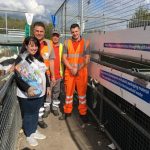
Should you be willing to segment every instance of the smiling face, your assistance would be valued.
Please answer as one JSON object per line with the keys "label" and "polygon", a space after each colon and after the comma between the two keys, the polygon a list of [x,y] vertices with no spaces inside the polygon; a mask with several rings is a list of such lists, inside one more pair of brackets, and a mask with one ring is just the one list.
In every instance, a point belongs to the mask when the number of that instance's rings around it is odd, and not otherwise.
{"label": "smiling face", "polygon": [[31,40],[31,42],[30,40],[28,46],[27,44],[27,49],[28,53],[34,56],[37,52],[38,50],[38,46],[34,43],[35,42]]}
{"label": "smiling face", "polygon": [[57,34],[53,34],[52,36],[52,40],[55,45],[57,45],[59,42],[59,35]]}
{"label": "smiling face", "polygon": [[72,39],[73,38],[75,40],[79,40],[80,38],[80,28],[78,27],[74,27],[76,28],[71,28]]}
{"label": "smiling face", "polygon": [[33,33],[36,38],[40,41],[42,41],[44,38],[45,34],[45,30],[42,26],[38,26],[38,25],[34,27],[34,29]]}

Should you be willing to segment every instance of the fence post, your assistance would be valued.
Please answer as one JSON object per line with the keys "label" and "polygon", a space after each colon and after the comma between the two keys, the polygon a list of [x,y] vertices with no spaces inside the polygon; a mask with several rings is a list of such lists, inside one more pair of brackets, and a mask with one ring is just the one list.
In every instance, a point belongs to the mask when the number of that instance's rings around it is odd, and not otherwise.
{"label": "fence post", "polygon": [[83,30],[83,0],[81,0],[81,4],[80,2],[81,5],[80,9],[81,9],[80,13],[81,12],[80,22],[81,34],[82,36]]}
{"label": "fence post", "polygon": [[7,12],[5,12],[5,23],[6,33],[7,35],[7,28],[8,24],[7,19]]}

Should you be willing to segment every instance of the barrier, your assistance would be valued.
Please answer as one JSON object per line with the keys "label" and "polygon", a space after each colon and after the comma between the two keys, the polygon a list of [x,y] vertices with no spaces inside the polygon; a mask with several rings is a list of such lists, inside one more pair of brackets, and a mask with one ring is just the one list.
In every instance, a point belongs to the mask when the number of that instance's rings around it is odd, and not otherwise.
{"label": "barrier", "polygon": [[[92,55],[93,53],[95,58],[91,58],[91,62],[94,66],[90,66],[90,75],[88,84],[87,97],[87,103],[89,107],[89,111],[98,123],[101,129],[103,129],[107,135],[112,141],[119,150],[150,150],[150,129],[149,102],[145,98],[146,93],[143,94],[143,97],[138,97],[137,92],[135,93],[125,88],[126,84],[125,80],[120,79],[128,79],[127,83],[131,85],[129,80],[132,80],[131,76],[134,76],[133,84],[139,86],[137,90],[140,89],[140,86],[146,89],[149,96],[149,75],[141,72],[133,72],[131,68],[136,66],[136,68],[145,68],[148,72],[149,68],[148,61],[146,65],[143,61],[137,65],[137,61],[131,61],[131,59],[123,59],[122,55],[120,60],[118,56],[112,57],[112,56],[104,53],[100,53],[92,51]],[[92,69],[95,69],[95,73],[91,74]],[[128,65],[128,68],[123,67]],[[122,81],[125,84],[121,84]],[[99,70],[100,72],[96,71]],[[98,55],[98,57],[95,56]]]}
{"label": "barrier", "polygon": [[16,150],[18,138],[18,134],[21,127],[21,115],[19,106],[16,95],[16,87],[15,83],[13,79],[13,74],[8,74],[10,75],[6,75],[0,78],[0,88],[1,86],[0,93],[1,97],[0,98],[0,149],[3,150]]}

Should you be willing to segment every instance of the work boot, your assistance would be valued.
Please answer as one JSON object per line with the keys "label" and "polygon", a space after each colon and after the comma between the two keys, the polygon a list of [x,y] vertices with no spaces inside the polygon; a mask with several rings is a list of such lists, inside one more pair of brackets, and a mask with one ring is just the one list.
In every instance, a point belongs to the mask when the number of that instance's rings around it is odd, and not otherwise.
{"label": "work boot", "polygon": [[59,116],[59,114],[58,110],[52,110],[52,111],[54,115],[55,116]]}
{"label": "work boot", "polygon": [[50,110],[46,111],[45,111],[42,117],[43,118],[47,118],[50,113]]}
{"label": "work boot", "polygon": [[86,115],[80,115],[80,117],[83,123],[85,123],[85,124],[89,122],[88,116]]}
{"label": "work boot", "polygon": [[39,121],[38,124],[42,129],[43,127],[43,129],[48,127],[48,125],[43,121]]}
{"label": "work boot", "polygon": [[65,120],[72,115],[70,114],[72,113],[63,113],[62,116],[59,117],[59,120]]}

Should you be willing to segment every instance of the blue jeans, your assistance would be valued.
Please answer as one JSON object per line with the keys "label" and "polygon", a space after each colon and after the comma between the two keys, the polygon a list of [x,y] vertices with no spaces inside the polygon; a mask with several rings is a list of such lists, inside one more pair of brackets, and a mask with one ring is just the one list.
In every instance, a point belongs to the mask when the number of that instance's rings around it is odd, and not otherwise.
{"label": "blue jeans", "polygon": [[44,99],[44,95],[43,97],[37,98],[22,98],[18,97],[19,102],[22,114],[23,120],[23,128],[26,136],[28,137],[37,130],[38,120],[38,116],[40,107],[43,105]]}

